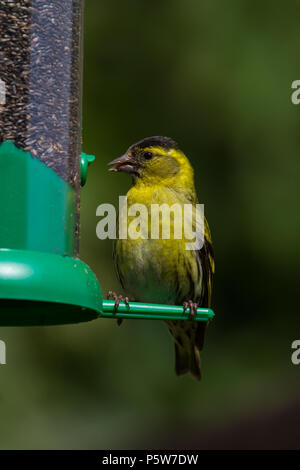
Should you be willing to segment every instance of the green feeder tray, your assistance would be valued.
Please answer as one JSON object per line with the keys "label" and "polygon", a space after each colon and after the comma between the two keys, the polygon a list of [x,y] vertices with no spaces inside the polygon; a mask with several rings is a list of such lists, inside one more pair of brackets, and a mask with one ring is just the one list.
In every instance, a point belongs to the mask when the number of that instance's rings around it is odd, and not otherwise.
{"label": "green feeder tray", "polygon": [[23,326],[46,325],[73,323],[87,321],[98,318],[102,305],[102,299],[100,287],[95,276],[89,267],[79,259],[47,253],[20,250],[0,249],[0,326]]}

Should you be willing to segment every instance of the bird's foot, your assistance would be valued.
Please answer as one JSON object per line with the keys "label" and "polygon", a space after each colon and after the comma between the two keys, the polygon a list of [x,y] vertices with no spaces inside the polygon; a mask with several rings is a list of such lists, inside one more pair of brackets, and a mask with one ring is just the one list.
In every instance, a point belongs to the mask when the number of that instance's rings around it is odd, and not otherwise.
{"label": "bird's foot", "polygon": [[115,300],[114,312],[116,313],[118,309],[119,305],[121,301],[125,302],[125,303],[129,308],[129,299],[127,296],[123,297],[122,295],[118,295],[113,291],[110,290],[107,295],[107,299]]}
{"label": "bird's foot", "polygon": [[197,313],[198,304],[194,302],[191,300],[183,302],[184,314],[188,308],[190,308],[189,319],[192,320],[194,319],[195,313]]}

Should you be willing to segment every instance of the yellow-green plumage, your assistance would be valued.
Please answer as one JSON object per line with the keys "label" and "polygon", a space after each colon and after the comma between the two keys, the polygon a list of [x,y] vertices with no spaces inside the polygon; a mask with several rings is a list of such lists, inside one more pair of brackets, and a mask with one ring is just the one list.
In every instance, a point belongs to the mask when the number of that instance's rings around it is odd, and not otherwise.
{"label": "yellow-green plumage", "polygon": [[[121,159],[114,161],[116,171],[127,171],[133,175],[133,185],[127,194],[127,206],[139,203],[146,205],[149,213],[148,239],[118,239],[115,244],[114,251],[115,264],[120,281],[127,294],[133,299],[137,301],[173,304],[182,305],[184,301],[192,300],[200,307],[209,307],[210,304],[214,266],[211,238],[209,229],[206,219],[204,232],[205,238],[203,246],[200,250],[186,250],[186,238],[174,239],[174,226],[176,218],[171,219],[171,239],[150,239],[151,205],[167,203],[170,207],[174,204],[193,204],[195,208],[198,201],[195,190],[193,170],[187,158],[173,140],[162,137],[153,137],[144,140],[130,147],[126,154],[124,163],[119,163]],[[191,372],[197,379],[201,379],[200,364],[200,351],[203,347],[205,324],[191,321],[181,322],[166,322],[175,342],[175,368],[178,375]],[[128,216],[128,225],[132,221]]]}

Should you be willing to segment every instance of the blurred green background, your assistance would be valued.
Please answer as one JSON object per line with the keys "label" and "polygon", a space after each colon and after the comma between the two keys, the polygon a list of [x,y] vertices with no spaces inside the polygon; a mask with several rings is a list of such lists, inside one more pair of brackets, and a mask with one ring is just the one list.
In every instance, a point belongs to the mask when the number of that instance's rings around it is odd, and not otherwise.
{"label": "blurred green background", "polygon": [[209,328],[203,355],[203,381],[199,384],[189,376],[177,378],[173,370],[173,345],[165,326],[155,321],[127,321],[119,328],[114,321],[100,320],[85,324],[42,328],[8,328],[0,330],[0,338],[7,342],[7,366],[0,366],[0,445],[2,449],[31,448],[299,448],[300,434],[298,422],[300,418],[300,368],[291,364],[291,342],[300,338],[298,291],[300,251],[299,235],[300,107],[291,103],[291,82],[299,78],[299,2],[229,0],[225,3],[214,0],[168,0],[148,2],[139,0],[87,0],[85,10],[83,113],[83,150],[97,156],[81,198],[81,256],[97,274],[105,295],[110,288],[120,291],[111,259],[112,242],[96,239],[96,207],[103,202],[118,203],[118,196],[126,193],[130,184],[129,176],[108,174],[107,163],[124,152],[129,145],[146,136],[167,135],[178,141],[194,165],[199,199],[204,204],[214,240],[216,264],[213,304],[216,317]]}

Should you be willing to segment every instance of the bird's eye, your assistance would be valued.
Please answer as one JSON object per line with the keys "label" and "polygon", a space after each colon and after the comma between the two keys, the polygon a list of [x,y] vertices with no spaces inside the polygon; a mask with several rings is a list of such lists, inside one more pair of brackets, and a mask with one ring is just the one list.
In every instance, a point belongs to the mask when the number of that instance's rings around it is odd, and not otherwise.
{"label": "bird's eye", "polygon": [[153,155],[153,153],[149,151],[145,151],[143,155],[146,160],[148,160],[152,159]]}

